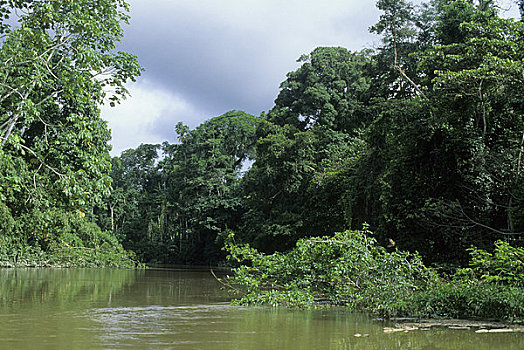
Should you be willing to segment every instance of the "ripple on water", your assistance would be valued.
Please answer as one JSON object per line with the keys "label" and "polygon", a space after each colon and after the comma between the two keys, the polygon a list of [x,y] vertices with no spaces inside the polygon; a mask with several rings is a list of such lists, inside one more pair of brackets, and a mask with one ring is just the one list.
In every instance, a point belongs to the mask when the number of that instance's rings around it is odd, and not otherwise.
{"label": "ripple on water", "polygon": [[140,307],[97,308],[89,311],[84,315],[99,326],[96,332],[101,342],[109,346],[124,346],[139,343],[146,343],[151,346],[158,346],[192,344],[215,342],[219,340],[213,339],[217,334],[232,333],[254,333],[228,329],[227,325],[232,323],[244,309],[226,304],[210,305],[170,306],[155,305]]}

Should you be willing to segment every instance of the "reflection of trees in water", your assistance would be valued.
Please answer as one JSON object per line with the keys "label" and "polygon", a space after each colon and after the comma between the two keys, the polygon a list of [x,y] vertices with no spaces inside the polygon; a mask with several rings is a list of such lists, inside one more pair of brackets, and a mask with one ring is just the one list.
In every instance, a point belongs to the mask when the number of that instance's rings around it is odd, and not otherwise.
{"label": "reflection of trees in water", "polygon": [[44,303],[61,311],[74,306],[99,301],[110,300],[115,293],[133,284],[140,275],[145,272],[141,270],[108,269],[0,269],[0,312],[8,312],[24,308],[30,309],[36,305]]}
{"label": "reflection of trees in water", "polygon": [[493,337],[475,333],[475,328],[468,330],[455,330],[444,327],[434,327],[428,330],[417,330],[409,332],[385,333],[384,328],[390,322],[374,320],[369,316],[362,314],[349,314],[342,309],[314,310],[294,310],[284,309],[250,308],[245,310],[244,315],[230,315],[229,319],[232,323],[232,329],[222,330],[224,334],[229,334],[231,343],[243,345],[239,348],[244,350],[267,349],[292,349],[373,350],[396,349],[431,350],[449,349],[502,350],[512,350],[523,349],[524,337],[522,333],[491,334]]}

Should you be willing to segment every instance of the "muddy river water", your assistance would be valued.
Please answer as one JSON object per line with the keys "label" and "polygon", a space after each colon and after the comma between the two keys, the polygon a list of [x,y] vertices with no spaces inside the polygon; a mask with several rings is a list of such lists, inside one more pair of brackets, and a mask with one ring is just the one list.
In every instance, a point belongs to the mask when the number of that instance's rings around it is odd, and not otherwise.
{"label": "muddy river water", "polygon": [[245,308],[229,304],[229,296],[207,269],[171,269],[137,270],[97,269],[0,269],[0,349],[207,349],[211,350],[320,349],[472,349],[476,350],[491,349],[524,349],[524,332],[504,333],[477,332],[479,328],[455,329],[447,326],[405,331],[391,331],[396,327],[391,323],[373,320],[369,317],[339,309],[321,310],[294,310],[263,308]]}

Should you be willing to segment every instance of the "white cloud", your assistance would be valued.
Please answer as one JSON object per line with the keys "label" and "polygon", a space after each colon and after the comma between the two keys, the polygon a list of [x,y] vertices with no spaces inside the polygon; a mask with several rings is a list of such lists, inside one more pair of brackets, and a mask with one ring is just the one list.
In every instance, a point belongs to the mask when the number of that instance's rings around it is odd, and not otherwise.
{"label": "white cloud", "polygon": [[130,85],[131,97],[115,108],[103,107],[103,117],[109,122],[113,137],[113,156],[125,149],[137,147],[141,143],[158,143],[165,140],[175,142],[174,126],[180,120],[193,128],[203,121],[232,109],[239,109],[255,115],[270,108],[279,91],[279,85],[285,78],[286,73],[297,68],[296,58],[320,46],[345,46],[355,51],[369,45],[372,37],[368,32],[368,27],[376,21],[378,14],[373,1],[351,0],[330,0],[326,1],[310,0],[198,0],[131,0],[131,22],[126,31],[122,49],[138,56],[140,62],[146,70],[137,84]]}
{"label": "white cloud", "polygon": [[114,107],[110,107],[109,104],[102,106],[101,113],[103,119],[108,121],[112,134],[113,156],[119,155],[124,149],[135,148],[142,143],[160,143],[167,140],[171,142],[175,141],[175,134],[174,127],[177,121],[182,121],[188,118],[204,119],[203,115],[196,111],[184,100],[166,90],[156,87],[146,80],[141,80],[128,86],[131,96]]}

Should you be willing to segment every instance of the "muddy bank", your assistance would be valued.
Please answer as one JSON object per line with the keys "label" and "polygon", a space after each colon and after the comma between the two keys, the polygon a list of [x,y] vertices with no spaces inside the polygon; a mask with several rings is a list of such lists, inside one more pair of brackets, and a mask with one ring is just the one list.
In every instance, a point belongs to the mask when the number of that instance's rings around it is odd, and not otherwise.
{"label": "muddy bank", "polygon": [[524,325],[518,324],[511,324],[500,322],[452,319],[408,319],[401,318],[392,320],[394,324],[392,327],[384,327],[384,333],[406,332],[418,330],[429,330],[433,328],[446,328],[460,330],[473,330],[477,333],[503,333],[524,332]]}

